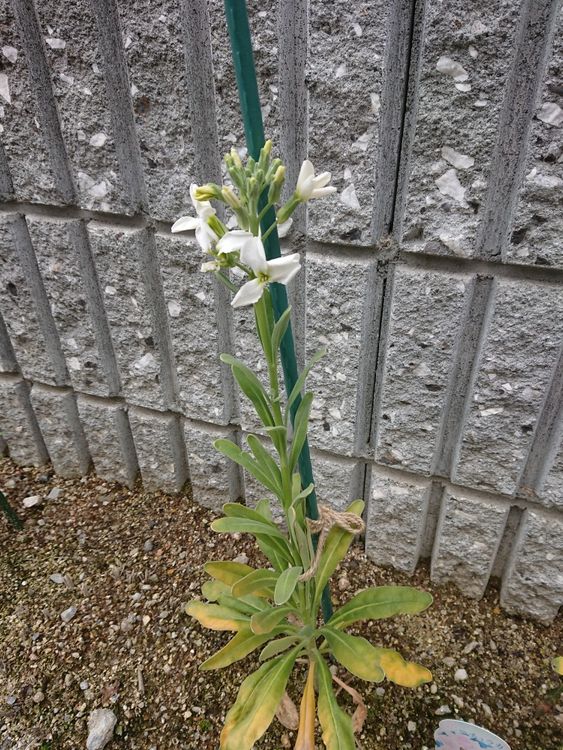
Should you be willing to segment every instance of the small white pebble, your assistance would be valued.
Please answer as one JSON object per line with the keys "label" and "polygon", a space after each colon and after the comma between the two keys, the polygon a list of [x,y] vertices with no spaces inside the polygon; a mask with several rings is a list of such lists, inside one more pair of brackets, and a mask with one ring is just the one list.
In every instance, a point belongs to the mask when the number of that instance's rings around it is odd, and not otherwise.
{"label": "small white pebble", "polygon": [[31,508],[40,505],[42,500],[41,496],[37,495],[29,496],[23,499],[23,506],[26,508]]}
{"label": "small white pebble", "polygon": [[75,606],[72,606],[62,612],[60,616],[63,622],[68,623],[76,615],[77,609]]}
{"label": "small white pebble", "polygon": [[107,136],[104,132],[100,132],[95,134],[90,138],[89,142],[92,147],[97,148],[103,147],[107,140]]}
{"label": "small white pebble", "polygon": [[17,61],[18,53],[17,49],[11,46],[2,46],[2,52],[3,56],[11,63],[13,64]]}
{"label": "small white pebble", "polygon": [[407,728],[409,732],[414,733],[416,730],[416,722],[412,721],[409,721],[407,725]]}
{"label": "small white pebble", "polygon": [[436,694],[438,690],[437,685],[434,683],[432,683],[430,687],[430,690],[431,694]]}
{"label": "small white pebble", "polygon": [[467,672],[465,669],[461,668],[457,670],[456,671],[454,675],[454,680],[458,682],[464,681],[467,680],[468,676]]}
{"label": "small white pebble", "polygon": [[46,37],[45,41],[50,48],[60,50],[66,48],[66,43],[63,39],[51,37]]}
{"label": "small white pebble", "polygon": [[436,715],[440,716],[452,713],[451,708],[447,705],[443,705],[436,709],[435,714]]}

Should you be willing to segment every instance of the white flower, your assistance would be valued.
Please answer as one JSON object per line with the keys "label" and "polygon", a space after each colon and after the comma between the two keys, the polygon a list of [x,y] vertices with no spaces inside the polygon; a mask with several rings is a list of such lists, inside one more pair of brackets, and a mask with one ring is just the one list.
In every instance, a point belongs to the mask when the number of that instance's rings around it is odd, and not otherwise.
{"label": "white flower", "polygon": [[284,238],[288,234],[291,227],[294,219],[290,218],[278,225],[277,230],[279,238]]}
{"label": "white flower", "polygon": [[297,253],[267,261],[262,241],[257,237],[251,237],[245,241],[241,248],[241,262],[250,267],[257,277],[245,283],[238,291],[231,303],[233,308],[256,303],[261,297],[266,285],[272,282],[287,284],[296,274],[300,270],[299,254]]}
{"label": "white flower", "polygon": [[217,244],[217,251],[223,254],[230,253],[241,250],[242,246],[250,239],[254,236],[251,233],[243,230],[232,230],[225,233],[221,238]]}
{"label": "white flower", "polygon": [[336,188],[332,186],[327,186],[331,178],[331,173],[324,172],[315,177],[315,172],[313,164],[309,160],[305,160],[302,165],[299,175],[295,192],[300,201],[304,202],[313,198],[318,198],[336,192]]}
{"label": "white flower", "polygon": [[203,250],[207,252],[218,239],[216,234],[207,223],[209,218],[216,213],[209,201],[200,201],[196,199],[195,192],[198,186],[193,182],[190,187],[190,196],[197,215],[194,217],[188,216],[182,217],[175,222],[171,229],[172,232],[195,231],[196,239]]}

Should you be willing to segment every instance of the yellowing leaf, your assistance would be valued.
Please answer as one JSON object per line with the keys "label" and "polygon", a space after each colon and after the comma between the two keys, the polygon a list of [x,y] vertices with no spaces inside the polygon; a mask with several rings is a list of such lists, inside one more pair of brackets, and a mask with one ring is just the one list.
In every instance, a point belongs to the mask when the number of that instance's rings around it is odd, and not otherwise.
{"label": "yellowing leaf", "polygon": [[360,620],[381,619],[400,614],[411,614],[420,612],[427,608],[432,602],[432,596],[426,592],[411,587],[395,586],[382,586],[368,589],[357,594],[334,614],[330,621],[332,627],[344,627]]}
{"label": "yellowing leaf", "polygon": [[315,750],[315,691],[314,687],[315,673],[315,662],[311,661],[309,665],[309,671],[300,707],[299,728],[294,750]]}
{"label": "yellowing leaf", "polygon": [[558,674],[563,676],[563,657],[561,656],[557,656],[559,657],[555,657],[552,661],[552,664],[554,671]]}
{"label": "yellowing leaf", "polygon": [[252,572],[253,568],[244,564],[231,561],[209,561],[204,566],[205,572],[213,578],[231,586],[237,581]]}
{"label": "yellowing leaf", "polygon": [[255,634],[266,634],[271,632],[290,612],[294,611],[292,607],[287,606],[283,607],[272,607],[255,614],[252,616],[250,625],[252,630]]}
{"label": "yellowing leaf", "polygon": [[378,663],[378,657],[377,650],[364,638],[348,634],[327,626],[321,631],[327,641],[334,656],[348,671],[366,681],[379,682],[383,680],[385,675]]}
{"label": "yellowing leaf", "polygon": [[270,598],[273,594],[278,575],[274,571],[262,569],[253,570],[247,575],[234,583],[231,591],[232,595],[236,597],[252,594],[256,596]]}
{"label": "yellowing leaf", "polygon": [[319,692],[318,703],[318,716],[323,731],[322,738],[327,750],[354,750],[355,744],[351,718],[339,707],[333,690],[331,673],[323,657],[316,651],[315,657],[318,668],[318,688]]}
{"label": "yellowing leaf", "polygon": [[243,627],[249,625],[249,617],[241,613],[223,606],[215,604],[209,604],[199,601],[191,601],[186,606],[186,613],[196,619],[203,626],[213,630],[225,631],[238,631]]}
{"label": "yellowing leaf", "polygon": [[215,602],[223,595],[229,595],[231,590],[230,586],[218,580],[212,580],[210,581],[206,581],[202,586],[202,595],[210,602]]}
{"label": "yellowing leaf", "polygon": [[383,669],[387,678],[391,681],[401,686],[415,688],[424,683],[432,681],[432,674],[428,669],[414,662],[405,661],[403,657],[397,652],[391,649],[378,648],[374,648],[379,666]]}
{"label": "yellowing leaf", "polygon": [[239,660],[245,657],[271,637],[268,635],[255,635],[248,627],[244,627],[221,649],[201,664],[199,668],[204,671],[226,667]]}
{"label": "yellowing leaf", "polygon": [[266,731],[272,720],[285,691],[286,684],[298,653],[298,646],[289,653],[266,662],[255,672],[245,679],[240,688],[235,703],[228,712],[221,735],[220,750],[251,750],[254,744]]}

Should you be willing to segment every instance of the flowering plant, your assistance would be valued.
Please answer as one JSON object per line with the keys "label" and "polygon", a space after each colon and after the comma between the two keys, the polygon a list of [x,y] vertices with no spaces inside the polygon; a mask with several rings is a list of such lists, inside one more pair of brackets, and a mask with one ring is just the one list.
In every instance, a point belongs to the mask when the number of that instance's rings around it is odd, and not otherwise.
{"label": "flowering plant", "polygon": [[[286,399],[279,386],[279,350],[290,321],[289,308],[275,320],[269,286],[273,283],[287,284],[300,270],[299,253],[268,260],[263,243],[276,226],[282,236],[290,226],[291,215],[301,203],[333,193],[329,173],[315,174],[312,163],[304,161],[293,196],[277,210],[286,173],[280,160],[271,158],[272,143],[266,142],[257,161],[250,157],[244,165],[235,149],[224,158],[232,185],[192,185],[190,193],[197,216],[178,219],[171,231],[195,230],[196,238],[209,259],[202,264],[202,271],[211,271],[234,292],[232,306],[253,305],[259,339],[267,365],[267,386],[241,361],[225,353],[220,358],[229,365],[242,393],[251,401],[269,439],[267,443],[251,433],[246,438],[248,451],[228,440],[216,440],[215,448],[249,472],[265,489],[283,511],[286,531],[273,521],[270,499],[259,500],[255,508],[228,502],[223,509],[225,515],[211,524],[216,533],[251,533],[270,565],[259,569],[234,561],[209,561],[204,567],[210,578],[202,587],[203,600],[189,602],[185,611],[209,629],[235,632],[233,639],[200,666],[204,671],[226,667],[261,647],[261,666],[244,680],[221,733],[221,750],[249,750],[268,728],[283,700],[288,701],[286,686],[296,664],[306,664],[307,676],[300,706],[295,750],[315,750],[315,714],[322,728],[322,738],[328,750],[352,750],[355,746],[352,719],[337,703],[332,680],[348,687],[330,672],[328,661],[332,657],[353,675],[376,683],[386,678],[401,685],[415,687],[432,679],[429,671],[390,649],[374,647],[364,638],[345,632],[354,623],[423,611],[431,602],[431,595],[410,587],[383,586],[367,589],[355,595],[323,624],[318,621],[322,592],[347,551],[355,535],[363,530],[363,500],[355,500],[344,513],[321,505],[319,519],[307,518],[307,500],[315,486],[303,487],[297,463],[306,440],[313,393],[303,392],[309,371],[325,352],[319,352],[306,366]],[[232,210],[238,228],[228,229],[209,201],[220,201]],[[261,222],[274,209],[275,218],[261,235]],[[245,278],[239,289],[233,282],[232,269]]]}

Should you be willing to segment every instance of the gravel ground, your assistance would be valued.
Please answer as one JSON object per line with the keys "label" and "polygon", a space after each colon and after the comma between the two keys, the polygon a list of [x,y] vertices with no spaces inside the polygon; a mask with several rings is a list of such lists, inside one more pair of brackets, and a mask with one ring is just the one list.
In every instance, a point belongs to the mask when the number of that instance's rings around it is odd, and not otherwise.
{"label": "gravel ground", "polygon": [[[111,747],[150,750],[177,748],[217,748],[222,721],[245,671],[254,665],[252,658],[217,673],[199,673],[196,666],[227,640],[227,634],[207,632],[183,613],[183,604],[200,590],[205,559],[233,558],[245,553],[251,561],[260,559],[250,538],[217,537],[208,527],[214,516],[188,498],[126,489],[90,476],[82,480],[63,480],[46,469],[21,468],[0,457],[0,486],[25,522],[23,531],[16,532],[0,517],[0,750],[85,748],[88,715],[95,708],[110,707],[119,718]],[[480,603],[462,598],[454,587],[434,587],[423,567],[411,578],[373,566],[357,545],[335,578],[334,594],[343,601],[358,588],[385,583],[409,584],[433,591],[434,605],[421,616],[369,623],[359,631],[381,645],[400,648],[405,657],[416,659],[433,670],[434,682],[411,692],[390,684],[372,685],[344,677],[364,695],[369,713],[357,746],[365,750],[399,750],[433,748],[432,733],[442,717],[458,717],[484,725],[505,738],[514,750],[562,750],[563,699],[558,698],[559,678],[550,671],[549,661],[561,648],[561,617],[550,627],[503,614],[498,604],[498,592],[491,588]],[[275,721],[256,749],[291,747],[292,734]],[[25,510],[22,499],[37,495],[42,501],[36,506]]]}

